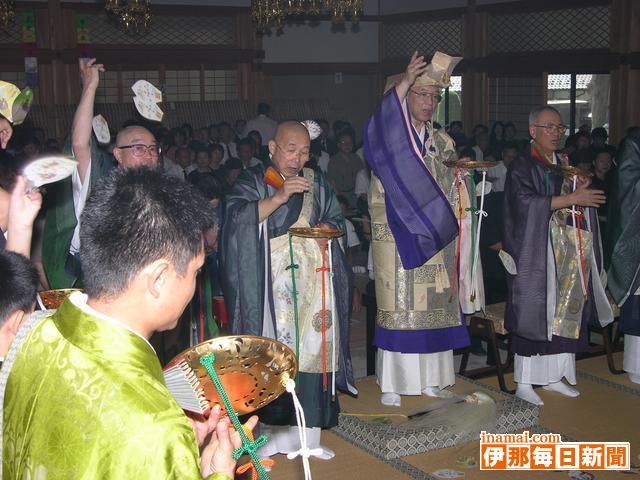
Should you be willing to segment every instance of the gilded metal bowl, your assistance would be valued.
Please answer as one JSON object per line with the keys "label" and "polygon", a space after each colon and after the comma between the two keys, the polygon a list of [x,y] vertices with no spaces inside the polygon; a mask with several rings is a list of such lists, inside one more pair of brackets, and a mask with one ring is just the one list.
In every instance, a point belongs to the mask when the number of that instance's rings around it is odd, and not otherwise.
{"label": "gilded metal bowl", "polygon": [[550,169],[555,173],[568,177],[573,178],[574,176],[578,176],[588,178],[592,177],[593,173],[581,168],[576,166],[564,165],[549,165]]}
{"label": "gilded metal bowl", "polygon": [[295,236],[307,238],[335,238],[343,236],[345,234],[342,230],[330,228],[312,227],[293,227],[289,229],[289,233]]}
{"label": "gilded metal bowl", "polygon": [[[219,404],[224,412],[225,408],[217,389],[207,371],[200,362],[200,358],[210,353],[215,355],[214,368],[234,410],[240,415],[250,413],[266,405],[280,396],[285,390],[286,379],[295,378],[297,371],[297,360],[293,351],[285,345],[273,339],[257,336],[226,336],[208,340],[184,351],[175,357],[164,369],[165,379],[167,386],[183,409],[205,415],[215,404]],[[186,386],[193,386],[192,399],[199,396],[200,408],[190,408],[187,402],[180,401],[180,393],[184,394]],[[184,372],[185,383],[178,378]],[[175,375],[168,375],[171,370]]]}
{"label": "gilded metal bowl", "polygon": [[58,309],[63,302],[74,292],[84,292],[84,289],[74,288],[70,288],[66,289],[55,289],[42,291],[38,292],[38,302],[41,308],[47,310],[54,310]]}
{"label": "gilded metal bowl", "polygon": [[498,165],[498,161],[481,161],[460,159],[456,161],[447,161],[443,162],[446,167],[453,168],[459,168],[471,170],[477,169],[480,170],[488,169],[494,167]]}

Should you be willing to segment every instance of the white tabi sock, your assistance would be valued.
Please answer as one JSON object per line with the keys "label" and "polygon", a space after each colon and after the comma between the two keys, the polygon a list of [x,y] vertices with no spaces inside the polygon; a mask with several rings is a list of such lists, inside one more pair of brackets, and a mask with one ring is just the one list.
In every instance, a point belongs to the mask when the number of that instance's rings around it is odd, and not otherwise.
{"label": "white tabi sock", "polygon": [[381,403],[386,406],[393,406],[400,407],[401,405],[401,396],[393,392],[383,392],[381,396]]}
{"label": "white tabi sock", "polygon": [[552,391],[557,392],[566,396],[572,397],[576,397],[580,395],[580,392],[576,389],[560,381],[557,382],[554,382],[544,386],[542,388],[548,391]]}
{"label": "white tabi sock", "polygon": [[451,398],[454,394],[448,390],[444,389],[434,386],[430,386],[423,389],[422,392],[426,396],[438,398]]}
{"label": "white tabi sock", "polygon": [[631,373],[629,373],[629,378],[631,382],[638,384],[640,384],[640,375]]}
{"label": "white tabi sock", "polygon": [[540,397],[534,390],[532,384],[518,383],[515,395],[520,398],[532,404],[540,406],[544,405],[543,401]]}

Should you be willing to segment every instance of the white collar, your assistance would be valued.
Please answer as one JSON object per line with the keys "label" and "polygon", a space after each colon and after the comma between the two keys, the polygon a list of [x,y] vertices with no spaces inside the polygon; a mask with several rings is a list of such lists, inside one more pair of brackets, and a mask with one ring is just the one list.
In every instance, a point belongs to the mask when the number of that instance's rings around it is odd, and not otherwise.
{"label": "white collar", "polygon": [[69,297],[70,302],[76,307],[85,313],[93,317],[110,323],[125,329],[143,339],[155,353],[155,350],[148,340],[138,332],[133,329],[129,326],[121,322],[95,310],[87,304],[88,295],[75,291]]}

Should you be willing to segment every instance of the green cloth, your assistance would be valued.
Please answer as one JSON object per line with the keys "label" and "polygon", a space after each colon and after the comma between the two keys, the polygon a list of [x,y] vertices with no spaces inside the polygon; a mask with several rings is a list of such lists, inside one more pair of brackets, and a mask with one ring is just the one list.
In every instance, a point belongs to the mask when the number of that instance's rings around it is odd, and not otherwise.
{"label": "green cloth", "polygon": [[[47,186],[45,223],[43,237],[43,263],[46,275],[51,289],[80,287],[79,267],[69,253],[72,237],[77,223],[74,206],[71,176]],[[92,187],[99,179],[110,171],[114,164],[109,155],[99,147],[97,142],[92,134],[91,143],[91,157],[89,194]],[[73,155],[68,141],[64,153],[68,155]]]}
{"label": "green cloth", "polygon": [[[4,399],[3,426],[3,480],[31,478],[68,479],[200,479],[199,451],[191,424],[165,386],[160,363],[155,353],[145,340],[117,323],[93,317],[67,300],[56,313],[37,324],[27,336],[19,349],[9,375]],[[209,478],[225,479],[224,475]]]}

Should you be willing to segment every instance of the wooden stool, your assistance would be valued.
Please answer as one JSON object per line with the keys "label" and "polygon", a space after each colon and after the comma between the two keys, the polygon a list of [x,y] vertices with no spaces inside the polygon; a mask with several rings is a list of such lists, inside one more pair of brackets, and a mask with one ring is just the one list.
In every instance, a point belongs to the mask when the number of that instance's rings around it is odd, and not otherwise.
{"label": "wooden stool", "polygon": [[509,349],[506,362],[502,364],[497,343],[497,339],[496,334],[506,335],[508,339],[509,332],[504,328],[504,320],[505,302],[486,306],[484,314],[480,312],[469,317],[468,320],[468,327],[470,336],[487,340],[489,352],[493,354],[495,361],[495,367],[491,366],[476,369],[466,372],[470,350],[466,349],[462,354],[459,374],[473,379],[485,377],[496,373],[498,378],[500,389],[507,393],[513,394],[515,390],[507,389],[504,374],[511,367],[513,360],[513,355]]}

